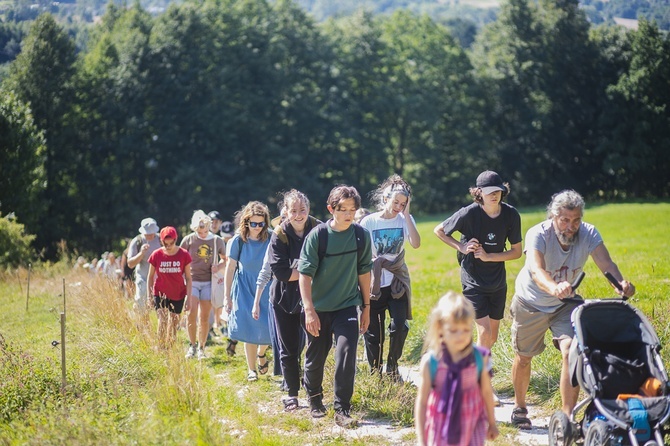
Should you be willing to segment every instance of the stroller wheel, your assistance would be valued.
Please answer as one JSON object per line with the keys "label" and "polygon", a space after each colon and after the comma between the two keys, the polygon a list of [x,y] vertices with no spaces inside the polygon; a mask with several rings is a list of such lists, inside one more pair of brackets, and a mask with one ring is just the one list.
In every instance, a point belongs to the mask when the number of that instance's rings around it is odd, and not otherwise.
{"label": "stroller wheel", "polygon": [[585,440],[585,445],[594,446],[611,446],[612,444],[610,432],[608,425],[604,421],[600,420],[593,420],[587,429]]}
{"label": "stroller wheel", "polygon": [[568,446],[574,444],[575,436],[574,428],[567,415],[561,411],[556,411],[551,417],[549,424],[548,435],[549,433],[549,446]]}

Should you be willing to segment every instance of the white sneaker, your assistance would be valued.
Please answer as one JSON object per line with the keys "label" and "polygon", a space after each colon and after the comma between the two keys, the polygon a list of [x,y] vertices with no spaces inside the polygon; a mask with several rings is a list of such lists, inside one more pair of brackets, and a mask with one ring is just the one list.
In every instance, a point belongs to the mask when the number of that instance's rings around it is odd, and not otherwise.
{"label": "white sneaker", "polygon": [[204,349],[198,349],[197,354],[197,360],[202,360],[206,358],[207,357],[204,351]]}
{"label": "white sneaker", "polygon": [[185,356],[186,359],[190,359],[195,357],[196,355],[196,346],[194,345],[190,345]]}

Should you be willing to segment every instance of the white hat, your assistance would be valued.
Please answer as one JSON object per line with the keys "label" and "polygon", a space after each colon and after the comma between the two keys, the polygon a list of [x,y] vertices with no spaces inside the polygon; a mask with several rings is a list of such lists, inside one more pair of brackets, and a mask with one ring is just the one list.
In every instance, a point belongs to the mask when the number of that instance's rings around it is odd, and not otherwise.
{"label": "white hat", "polygon": [[191,230],[196,231],[202,221],[208,228],[211,223],[212,219],[206,214],[201,210],[196,210],[193,215],[190,226]]}
{"label": "white hat", "polygon": [[139,232],[142,234],[155,234],[159,232],[159,228],[156,222],[153,218],[146,218],[141,221],[140,229],[139,227]]}

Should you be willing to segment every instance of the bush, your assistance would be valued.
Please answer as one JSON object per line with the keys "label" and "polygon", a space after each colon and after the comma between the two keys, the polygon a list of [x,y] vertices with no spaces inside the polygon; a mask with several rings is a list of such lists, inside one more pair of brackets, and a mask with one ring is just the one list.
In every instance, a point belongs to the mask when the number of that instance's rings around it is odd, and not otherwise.
{"label": "bush", "polygon": [[12,214],[5,217],[0,216],[0,266],[5,267],[15,267],[21,265],[26,265],[33,260],[34,254],[31,244],[36,235],[27,234],[24,229],[24,225],[18,223]]}

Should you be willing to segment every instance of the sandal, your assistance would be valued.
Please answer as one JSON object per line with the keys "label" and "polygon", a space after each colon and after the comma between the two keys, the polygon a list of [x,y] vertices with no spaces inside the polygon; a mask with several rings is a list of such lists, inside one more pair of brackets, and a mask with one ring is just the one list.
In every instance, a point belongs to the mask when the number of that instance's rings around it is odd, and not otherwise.
{"label": "sandal", "polygon": [[258,372],[262,375],[263,375],[267,374],[269,367],[269,362],[266,358],[266,353],[262,354],[264,355],[257,355],[258,360],[259,359],[265,359],[265,363],[263,364],[258,363]]}
{"label": "sandal", "polygon": [[519,429],[524,430],[528,430],[532,429],[532,425],[530,420],[527,416],[528,412],[527,408],[515,407],[512,412],[511,417],[511,424]]}
{"label": "sandal", "polygon": [[288,397],[281,400],[284,406],[284,411],[287,412],[291,412],[299,408],[299,404],[298,399],[297,397]]}
{"label": "sandal", "polygon": [[248,373],[247,377],[247,381],[252,382],[257,381],[258,379],[257,373],[254,371],[250,370]]}
{"label": "sandal", "polygon": [[228,345],[226,349],[227,354],[231,357],[235,355],[236,351],[236,346],[238,342],[238,341],[232,339],[228,339]]}

